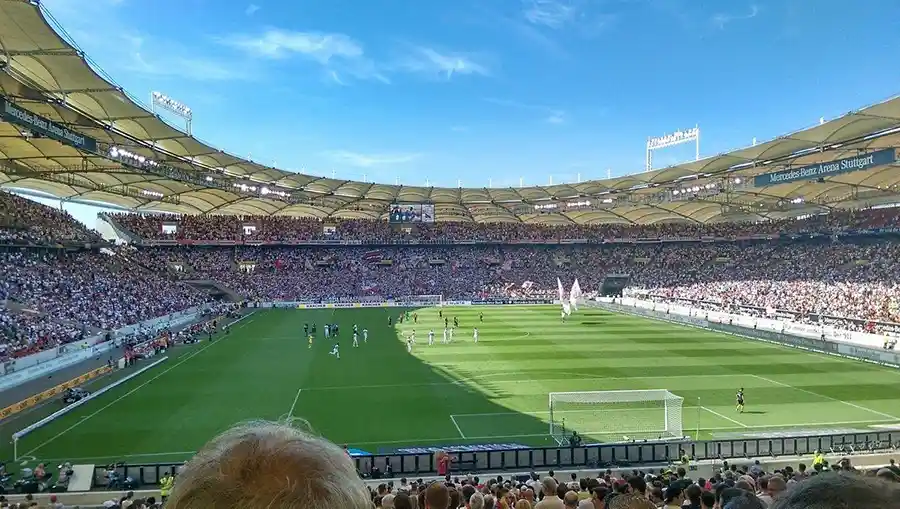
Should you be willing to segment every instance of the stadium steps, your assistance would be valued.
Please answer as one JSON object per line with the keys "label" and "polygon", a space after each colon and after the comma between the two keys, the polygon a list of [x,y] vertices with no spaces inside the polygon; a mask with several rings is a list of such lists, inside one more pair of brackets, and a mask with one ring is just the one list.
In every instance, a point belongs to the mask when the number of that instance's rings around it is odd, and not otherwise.
{"label": "stadium steps", "polygon": [[215,295],[217,293],[232,302],[239,302],[243,300],[240,295],[223,284],[213,280],[183,280],[182,282],[191,286],[202,292]]}
{"label": "stadium steps", "polygon": [[99,214],[99,218],[108,224],[119,237],[129,243],[129,244],[140,243],[141,239],[140,237],[123,226],[113,217],[104,213]]}
{"label": "stadium steps", "polygon": [[[47,319],[52,322],[67,325],[77,329],[84,326],[74,321],[54,317],[44,312],[39,309],[14,299],[10,299],[5,302],[5,308],[12,314],[30,314],[40,316]],[[84,330],[87,336],[89,336],[101,333],[103,330],[95,327],[85,326]]]}

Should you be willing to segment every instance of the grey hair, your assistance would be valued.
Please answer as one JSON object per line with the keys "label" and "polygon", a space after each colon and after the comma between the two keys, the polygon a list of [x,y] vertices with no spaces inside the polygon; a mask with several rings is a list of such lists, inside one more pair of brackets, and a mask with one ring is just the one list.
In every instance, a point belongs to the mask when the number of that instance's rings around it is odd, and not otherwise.
{"label": "grey hair", "polygon": [[207,509],[211,507],[243,509],[309,509],[316,508],[371,509],[372,504],[367,489],[359,477],[352,461],[342,449],[322,438],[287,424],[255,421],[237,425],[211,440],[188,462],[178,479],[166,504],[167,509]]}
{"label": "grey hair", "polygon": [[480,492],[476,491],[477,492],[473,493],[469,500],[470,509],[483,509],[485,505],[485,497]]}

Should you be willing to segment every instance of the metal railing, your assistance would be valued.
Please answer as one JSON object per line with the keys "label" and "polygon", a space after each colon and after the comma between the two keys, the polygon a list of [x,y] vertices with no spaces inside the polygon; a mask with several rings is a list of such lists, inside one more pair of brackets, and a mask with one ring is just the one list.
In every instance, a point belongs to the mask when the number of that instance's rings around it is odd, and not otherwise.
{"label": "metal railing", "polygon": [[[680,462],[682,449],[693,461],[712,460],[725,460],[756,457],[772,457],[777,458],[811,456],[817,450],[830,454],[847,455],[900,449],[900,430],[892,431],[800,436],[732,439],[723,440],[668,442],[639,442],[623,444],[603,444],[574,447],[527,448],[495,450],[450,452],[454,473],[483,473],[487,472],[580,469],[602,469],[616,467],[644,467],[670,464]],[[393,477],[435,475],[437,471],[435,453],[429,452],[418,454],[382,454],[353,457],[360,475],[370,476],[376,467],[383,475],[389,472]],[[158,463],[150,464],[125,465],[118,468],[120,474],[134,479],[141,485],[154,485],[167,472],[175,473],[182,463]],[[95,486],[106,486],[106,467],[95,467]]]}

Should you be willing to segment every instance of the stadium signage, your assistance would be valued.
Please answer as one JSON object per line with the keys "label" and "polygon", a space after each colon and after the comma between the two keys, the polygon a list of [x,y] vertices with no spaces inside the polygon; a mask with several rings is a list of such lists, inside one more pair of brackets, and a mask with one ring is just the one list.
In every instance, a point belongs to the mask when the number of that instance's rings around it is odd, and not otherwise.
{"label": "stadium signage", "polygon": [[803,180],[807,180],[867,169],[877,166],[893,163],[896,159],[895,149],[891,148],[862,155],[792,169],[788,169],[760,175],[754,178],[754,186],[761,187]]}
{"label": "stadium signage", "polygon": [[398,454],[427,454],[439,452],[481,452],[500,451],[516,449],[527,449],[530,447],[517,443],[496,443],[492,444],[462,445],[438,446],[416,447],[408,447],[396,449],[394,452]]}
{"label": "stadium signage", "polygon": [[31,130],[35,133],[45,136],[86,151],[97,152],[97,142],[92,138],[70,130],[66,127],[41,116],[24,109],[9,101],[6,97],[0,96],[0,116],[5,120]]}

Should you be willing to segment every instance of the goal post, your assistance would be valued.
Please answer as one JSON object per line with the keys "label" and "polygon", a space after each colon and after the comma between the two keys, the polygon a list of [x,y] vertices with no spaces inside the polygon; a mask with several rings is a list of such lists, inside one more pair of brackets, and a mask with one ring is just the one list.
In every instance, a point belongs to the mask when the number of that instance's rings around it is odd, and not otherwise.
{"label": "goal post", "polygon": [[626,441],[632,439],[679,439],[684,437],[682,415],[683,398],[664,389],[642,390],[581,391],[577,392],[549,392],[549,433],[560,444],[567,442],[573,432],[605,441]]}
{"label": "goal post", "polygon": [[415,303],[422,305],[435,306],[442,307],[444,302],[443,298],[441,294],[435,294],[431,295],[413,295],[405,297],[402,299],[404,302]]}

